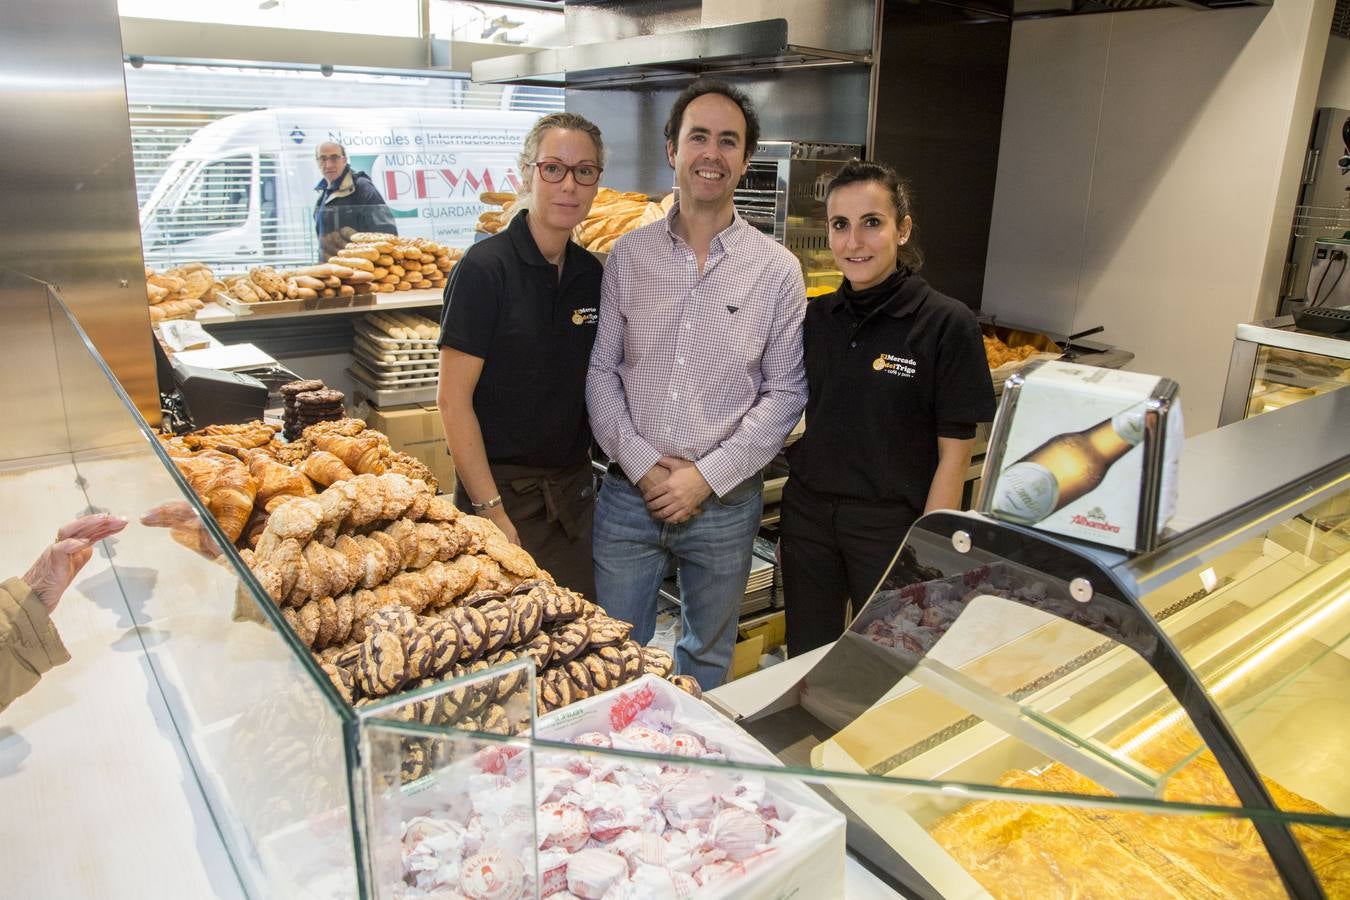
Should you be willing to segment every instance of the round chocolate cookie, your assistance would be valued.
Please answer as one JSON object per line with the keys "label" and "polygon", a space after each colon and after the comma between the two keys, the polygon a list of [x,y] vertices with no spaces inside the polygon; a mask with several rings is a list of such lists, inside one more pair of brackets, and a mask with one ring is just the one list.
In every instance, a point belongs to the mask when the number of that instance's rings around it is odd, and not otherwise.
{"label": "round chocolate cookie", "polygon": [[438,676],[447,672],[458,660],[461,648],[461,637],[455,623],[446,619],[431,617],[421,617],[420,622],[422,627],[431,639],[433,644],[430,674]]}
{"label": "round chocolate cookie", "polygon": [[[503,703],[509,698],[517,693],[525,686],[527,675],[525,669],[518,669],[511,672],[498,675],[494,687],[494,702]],[[516,661],[519,657],[517,653],[509,649],[503,649],[484,660],[493,667]]]}
{"label": "round chocolate cookie", "polygon": [[446,618],[455,624],[461,634],[461,646],[459,657],[461,663],[476,659],[487,652],[488,640],[488,624],[483,614],[477,609],[462,606],[453,608],[447,613]]}
{"label": "round chocolate cookie", "polygon": [[605,646],[594,650],[590,655],[602,661],[605,666],[611,687],[617,686],[631,679],[625,677],[624,654],[621,648],[617,646]]}
{"label": "round chocolate cookie", "polygon": [[521,595],[526,594],[539,587],[551,586],[552,583],[543,579],[536,578],[532,578],[519,582],[511,591],[511,595]]}
{"label": "round chocolate cookie", "polygon": [[600,646],[617,645],[626,640],[632,628],[631,624],[606,616],[602,615],[585,620],[591,628],[590,646]]}
{"label": "round chocolate cookie", "polygon": [[553,650],[552,639],[548,633],[540,631],[528,643],[519,649],[531,656],[536,664],[536,671],[542,671],[548,664],[552,656]]}
{"label": "round chocolate cookie", "polygon": [[329,388],[323,388],[310,391],[297,393],[295,397],[296,405],[302,407],[318,407],[331,406],[342,403],[345,399],[345,394],[341,391]]}
{"label": "round chocolate cookie", "polygon": [[398,689],[404,682],[406,673],[403,640],[396,634],[389,631],[381,631],[366,639],[362,644],[356,671],[356,680],[363,693],[373,697],[384,696]]}
{"label": "round chocolate cookie", "polygon": [[644,671],[644,665],[641,645],[630,638],[622,643],[619,647],[622,660],[622,679],[624,683],[634,680],[642,675]]}
{"label": "round chocolate cookie", "polygon": [[662,678],[666,678],[674,672],[674,661],[670,654],[664,650],[654,647],[641,647],[644,671]]}
{"label": "round chocolate cookie", "polygon": [[553,654],[551,658],[551,664],[556,666],[573,660],[588,647],[590,639],[590,627],[583,621],[577,621],[568,623],[554,630],[552,634]]}
{"label": "round chocolate cookie", "polygon": [[530,642],[541,630],[543,623],[543,605],[536,599],[527,595],[514,595],[507,601],[512,613],[511,645],[524,645]]}
{"label": "round chocolate cookie", "polygon": [[689,694],[697,698],[701,698],[702,694],[702,690],[697,680],[689,675],[679,674],[677,675],[671,675],[668,679],[672,684]]}
{"label": "round chocolate cookie", "polygon": [[512,611],[503,601],[495,600],[484,604],[477,609],[483,615],[487,623],[487,644],[483,654],[492,654],[506,646],[510,642],[512,629]]}
{"label": "round chocolate cookie", "polygon": [[[612,671],[609,664],[596,652],[592,652],[580,657],[578,661],[587,668],[593,688],[596,693],[605,691],[620,684],[618,679],[621,674],[621,666],[615,665]],[[570,668],[576,662],[568,664],[570,674]]]}
{"label": "round chocolate cookie", "polygon": [[406,674],[409,681],[420,680],[432,673],[435,655],[435,645],[430,634],[420,626],[403,630]]}
{"label": "round chocolate cookie", "polygon": [[575,699],[581,699],[588,698],[598,691],[592,679],[590,669],[579,659],[563,664],[562,669],[573,682]]}
{"label": "round chocolate cookie", "polygon": [[537,683],[539,701],[547,711],[555,710],[571,703],[575,699],[574,686],[566,672],[559,668],[550,668],[545,671]]}
{"label": "round chocolate cookie", "polygon": [[494,601],[504,601],[507,595],[495,590],[483,589],[474,591],[464,597],[461,602],[464,606],[479,608],[488,603]]}
{"label": "round chocolate cookie", "polygon": [[326,388],[325,383],[321,380],[309,379],[311,380],[301,380],[289,382],[279,386],[278,391],[287,399],[293,398],[297,395],[303,393],[317,391]]}

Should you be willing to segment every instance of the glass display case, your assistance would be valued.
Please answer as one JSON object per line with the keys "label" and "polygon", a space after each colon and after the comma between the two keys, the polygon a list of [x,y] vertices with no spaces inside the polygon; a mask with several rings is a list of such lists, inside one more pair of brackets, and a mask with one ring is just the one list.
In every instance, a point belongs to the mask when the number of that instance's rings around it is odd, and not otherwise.
{"label": "glass display case", "polygon": [[1263,413],[1267,413],[1350,384],[1350,338],[1299,330],[1290,315],[1260,322],[1238,325],[1220,411],[1220,426]]}
{"label": "glass display case", "polygon": [[[966,514],[933,513],[915,525],[878,591],[835,645],[736,682],[699,701],[651,675],[539,717],[535,663],[522,659],[353,708],[342,699],[155,440],[53,291],[35,285],[32,300],[52,323],[53,363],[34,380],[58,386],[60,419],[77,448],[56,462],[77,472],[90,505],[133,516],[112,560],[128,615],[141,629],[145,657],[246,891],[253,896],[416,897],[451,891],[477,897],[576,896],[841,897],[857,887],[845,872],[849,853],[906,894],[928,897],[1033,896],[1332,896],[1350,891],[1347,682],[1350,678],[1350,457],[1350,392],[1335,392],[1188,441],[1174,532],[1148,556],[1128,557]],[[1300,446],[1270,453],[1291,429]]]}

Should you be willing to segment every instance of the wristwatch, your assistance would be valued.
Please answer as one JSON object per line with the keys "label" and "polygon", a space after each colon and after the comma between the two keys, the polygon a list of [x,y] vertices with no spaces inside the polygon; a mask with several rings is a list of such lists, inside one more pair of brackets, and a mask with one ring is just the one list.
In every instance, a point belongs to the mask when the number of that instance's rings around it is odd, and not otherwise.
{"label": "wristwatch", "polygon": [[483,503],[479,503],[471,501],[471,506],[475,512],[485,511],[498,506],[502,505],[502,496],[499,494]]}

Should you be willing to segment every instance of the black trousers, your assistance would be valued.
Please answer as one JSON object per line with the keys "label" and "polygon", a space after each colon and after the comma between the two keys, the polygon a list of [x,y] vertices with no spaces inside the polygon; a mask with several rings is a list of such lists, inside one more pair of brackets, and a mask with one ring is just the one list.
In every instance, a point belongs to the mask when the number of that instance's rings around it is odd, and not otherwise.
{"label": "black trousers", "polygon": [[[549,572],[557,583],[593,600],[595,595],[592,532],[595,504],[594,471],[590,459],[562,468],[542,468],[493,463],[489,466],[502,497],[502,505],[517,530],[522,547],[532,555],[539,566]],[[454,501],[461,510],[472,513],[471,503],[463,487],[458,486]]]}
{"label": "black trousers", "polygon": [[908,505],[865,501],[813,493],[790,477],[783,492],[780,526],[782,575],[784,586],[786,639],[789,655],[798,655],[838,639],[848,624],[848,601],[853,600],[852,614],[857,614],[886,572],[915,518]]}

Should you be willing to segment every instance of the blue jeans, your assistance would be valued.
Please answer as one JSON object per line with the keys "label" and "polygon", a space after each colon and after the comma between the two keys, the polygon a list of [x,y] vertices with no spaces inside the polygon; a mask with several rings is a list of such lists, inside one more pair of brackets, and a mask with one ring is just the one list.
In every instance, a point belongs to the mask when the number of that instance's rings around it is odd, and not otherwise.
{"label": "blue jeans", "polygon": [[653,520],[637,488],[623,479],[607,473],[596,502],[593,536],[597,601],[611,616],[634,623],[633,639],[646,646],[654,634],[659,589],[671,557],[676,561],[682,616],[682,635],[676,647],[676,671],[694,676],[705,690],[725,682],[732,657],[741,603],[747,586],[753,540],[759,528],[762,511],[762,479],[757,475],[720,498],[710,494],[697,517],[676,526]]}

